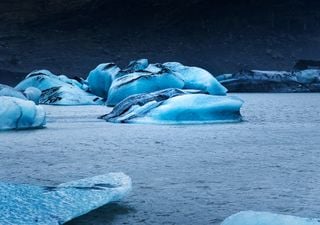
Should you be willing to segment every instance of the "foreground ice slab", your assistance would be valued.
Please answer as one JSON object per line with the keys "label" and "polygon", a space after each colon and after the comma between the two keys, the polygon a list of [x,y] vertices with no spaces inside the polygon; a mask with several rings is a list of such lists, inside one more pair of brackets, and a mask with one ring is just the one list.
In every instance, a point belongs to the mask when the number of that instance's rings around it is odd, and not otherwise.
{"label": "foreground ice slab", "polygon": [[201,91],[197,90],[166,89],[148,94],[133,95],[127,98],[115,106],[112,112],[99,118],[105,119],[106,121],[120,123],[148,123],[171,124],[206,123],[225,122],[236,122],[241,121],[240,109],[243,103],[243,101],[235,97],[223,96],[215,96],[201,93]]}
{"label": "foreground ice slab", "polygon": [[176,62],[168,62],[163,64],[164,66],[177,73],[180,74],[181,78],[184,80],[185,84],[183,88],[186,89],[195,89],[205,91],[213,95],[226,95],[227,91],[228,91],[220,82],[216,80],[214,76],[207,71],[201,68],[197,67],[195,67],[185,66],[180,63]]}
{"label": "foreground ice slab", "polygon": [[233,215],[224,220],[222,224],[220,225],[320,225],[320,220],[318,219],[303,218],[294,216],[275,214],[267,212],[266,212],[265,212],[243,211]]}
{"label": "foreground ice slab", "polygon": [[35,105],[35,103],[31,101],[13,97],[0,96],[0,130],[15,129],[19,129],[36,128],[44,126],[46,122],[46,115],[44,109],[40,106]]}
{"label": "foreground ice slab", "polygon": [[125,196],[131,189],[131,179],[126,175],[122,173],[112,173],[62,184],[56,187],[41,187],[35,186],[0,183],[0,224],[11,225],[60,225],[76,217],[80,216],[89,212],[110,202],[119,200]]}
{"label": "foreground ice slab", "polygon": [[112,106],[116,105],[118,103],[129,96],[136,94],[146,93],[150,93],[156,91],[168,88],[181,88],[184,86],[184,82],[181,78],[168,69],[164,68],[156,73],[145,71],[131,73],[118,78],[114,80],[110,88],[108,96],[107,105]]}
{"label": "foreground ice slab", "polygon": [[216,77],[218,80],[232,92],[320,92],[320,70],[314,69],[306,69],[308,70],[294,71],[290,72],[284,71],[271,71],[249,70],[244,70],[237,73],[220,75]]}

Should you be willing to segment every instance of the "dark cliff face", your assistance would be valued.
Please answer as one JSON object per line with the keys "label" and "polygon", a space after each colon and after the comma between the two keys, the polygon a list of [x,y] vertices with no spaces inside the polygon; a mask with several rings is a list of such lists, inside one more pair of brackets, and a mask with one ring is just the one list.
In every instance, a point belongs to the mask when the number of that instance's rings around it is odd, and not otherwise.
{"label": "dark cliff face", "polygon": [[186,64],[202,66],[215,74],[227,72],[234,72],[242,68],[273,69],[290,69],[298,59],[320,59],[320,3],[313,1],[264,1],[260,0],[228,1],[193,0],[189,1],[173,0],[143,0],[139,1],[127,0],[73,0],[69,1],[57,0],[26,0],[22,2],[15,0],[0,1],[0,82],[6,82],[13,83],[21,79],[21,75],[35,69],[47,68],[58,74],[77,75],[85,77],[90,69],[103,62],[113,61],[123,66],[129,61],[136,58],[149,58],[151,62],[178,61]]}

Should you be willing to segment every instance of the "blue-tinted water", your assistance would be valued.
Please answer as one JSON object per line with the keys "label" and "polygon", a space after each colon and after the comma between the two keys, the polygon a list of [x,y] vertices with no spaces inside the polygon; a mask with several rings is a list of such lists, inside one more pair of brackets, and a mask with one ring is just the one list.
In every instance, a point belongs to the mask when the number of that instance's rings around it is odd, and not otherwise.
{"label": "blue-tinted water", "polygon": [[111,124],[95,119],[99,115],[103,114],[109,110],[103,107],[88,106],[82,107],[46,107],[48,114],[47,129],[38,130],[0,133],[0,179],[9,182],[52,185],[89,176],[115,171],[122,171],[131,176],[133,183],[133,192],[121,202],[104,207],[69,223],[69,225],[82,224],[91,225],[124,224],[219,224],[225,217],[242,210],[272,211],[278,213],[297,215],[307,217],[319,217],[320,201],[320,94],[235,94],[245,101],[242,111],[245,121],[237,124],[221,124],[185,126],[135,125]]}

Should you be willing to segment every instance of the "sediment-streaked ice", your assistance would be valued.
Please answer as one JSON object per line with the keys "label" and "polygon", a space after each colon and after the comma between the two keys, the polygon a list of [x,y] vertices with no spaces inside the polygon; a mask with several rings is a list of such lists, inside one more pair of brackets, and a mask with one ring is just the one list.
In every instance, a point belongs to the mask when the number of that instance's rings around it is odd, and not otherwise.
{"label": "sediment-streaked ice", "polygon": [[0,183],[0,224],[11,225],[60,225],[76,217],[80,216],[89,212],[110,202],[117,201],[123,198],[131,189],[131,179],[126,175],[122,173],[111,173],[107,174],[71,182],[65,183],[55,187],[45,187],[24,185],[14,184]]}
{"label": "sediment-streaked ice", "polygon": [[244,211],[232,215],[223,221],[221,225],[320,225],[320,219],[315,219],[298,217],[294,216],[277,214],[266,212]]}
{"label": "sediment-streaked ice", "polygon": [[33,101],[25,100],[19,98],[3,96],[0,96],[0,130],[17,129],[23,129],[43,127],[46,122],[46,115],[44,110],[42,106],[37,106]]}
{"label": "sediment-streaked ice", "polygon": [[148,123],[171,124],[205,123],[226,122],[237,122],[241,121],[240,109],[243,103],[241,99],[235,97],[225,96],[217,96],[204,94],[197,90],[166,89],[148,94],[133,95],[127,98],[115,106],[112,112],[101,117],[99,117],[107,121],[121,123]]}

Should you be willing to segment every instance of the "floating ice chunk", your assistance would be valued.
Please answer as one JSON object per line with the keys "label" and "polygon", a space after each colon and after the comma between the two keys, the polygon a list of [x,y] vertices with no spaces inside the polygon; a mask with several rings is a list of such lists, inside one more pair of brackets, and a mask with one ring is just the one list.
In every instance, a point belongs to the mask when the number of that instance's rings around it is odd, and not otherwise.
{"label": "floating ice chunk", "polygon": [[135,72],[118,78],[114,80],[109,90],[107,105],[112,106],[118,103],[127,97],[134,94],[146,93],[150,93],[156,91],[168,88],[181,88],[184,86],[184,82],[181,78],[171,71],[169,69],[163,68],[160,72],[156,73],[146,72]]}
{"label": "floating ice chunk", "polygon": [[26,96],[21,92],[15,89],[14,88],[7,85],[0,84],[0,96],[5,96],[14,97],[22,99],[27,100]]}
{"label": "floating ice chunk", "polygon": [[297,81],[304,84],[313,83],[320,83],[320,70],[314,69],[306,69],[308,70],[297,71],[293,73],[297,76]]}
{"label": "floating ice chunk", "polygon": [[320,220],[318,219],[303,218],[294,216],[275,214],[267,212],[266,212],[265,212],[243,211],[236,214],[232,215],[223,221],[221,225],[320,225]]}
{"label": "floating ice chunk", "polygon": [[1,96],[0,97],[0,130],[15,129],[19,129],[36,128],[44,126],[46,122],[46,117],[44,109],[40,106],[36,106],[34,102],[13,97]]}
{"label": "floating ice chunk", "polygon": [[241,121],[240,109],[243,103],[243,101],[235,97],[221,96],[215,96],[201,93],[201,91],[197,90],[166,89],[148,94],[133,95],[127,98],[115,106],[112,112],[99,118],[105,119],[106,121],[120,123],[148,123],[171,124],[183,124],[204,123],[227,122],[237,122]]}
{"label": "floating ice chunk", "polygon": [[136,72],[145,70],[148,66],[149,64],[148,59],[141,59],[137,60],[131,61],[127,67],[127,68],[124,69],[120,71],[119,72],[116,76],[116,78],[118,78],[125,75]]}
{"label": "floating ice chunk", "polygon": [[126,175],[122,173],[109,173],[111,174],[102,175],[77,181],[62,184],[56,187],[43,187],[0,183],[0,224],[13,225],[57,225],[62,224],[76,217],[80,216],[89,212],[110,202],[117,201],[123,198],[131,189],[131,179]]}
{"label": "floating ice chunk", "polygon": [[39,71],[35,71],[27,75],[26,79],[20,82],[16,87],[17,90],[24,91],[31,87],[35,87],[42,91],[39,101],[39,103],[43,104],[66,105],[92,105],[103,104],[102,99],[98,97],[83,90],[79,85],[80,85],[78,81],[67,78],[63,76],[57,76],[46,70],[41,70]]}
{"label": "floating ice chunk", "polygon": [[24,94],[27,98],[28,99],[36,103],[37,104],[39,104],[40,99],[42,92],[37,88],[33,87],[29,87],[23,92]]}
{"label": "floating ice chunk", "polygon": [[112,82],[116,75],[120,70],[120,68],[113,63],[106,63],[98,65],[94,70],[92,70],[89,74],[87,80],[89,88],[90,91],[94,94],[105,99],[107,99],[108,95],[108,92]]}
{"label": "floating ice chunk", "polygon": [[197,67],[193,67],[185,66],[180,63],[176,62],[168,62],[163,64],[164,66],[169,68],[171,70],[178,73],[185,82],[184,89],[196,89],[205,91],[213,95],[226,95],[227,91],[227,90],[220,82],[216,80],[214,76],[207,71],[201,68]]}

